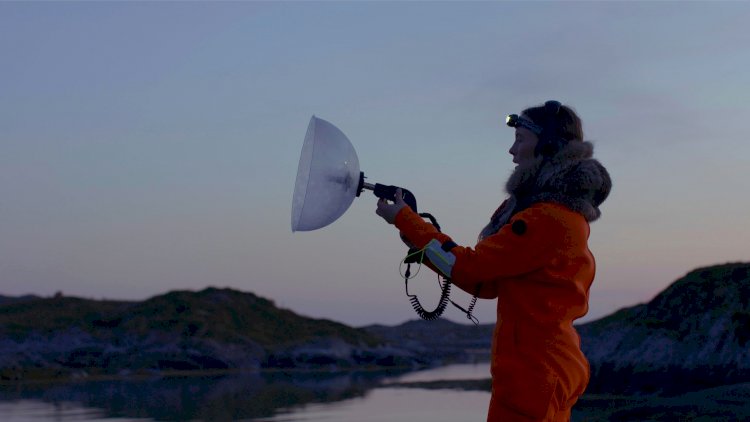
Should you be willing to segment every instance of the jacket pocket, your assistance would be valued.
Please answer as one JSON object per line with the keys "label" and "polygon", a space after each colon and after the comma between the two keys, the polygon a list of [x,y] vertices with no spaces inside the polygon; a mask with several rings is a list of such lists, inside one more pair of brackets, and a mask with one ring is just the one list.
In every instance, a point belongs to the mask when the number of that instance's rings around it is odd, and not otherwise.
{"label": "jacket pocket", "polygon": [[515,324],[511,321],[506,321],[499,319],[494,330],[491,349],[491,372],[494,376],[496,371],[501,371],[509,365],[515,358],[517,346]]}
{"label": "jacket pocket", "polygon": [[537,363],[523,360],[523,356],[518,356],[513,362],[504,360],[493,375],[493,383],[492,400],[494,405],[502,407],[512,412],[537,420],[546,420],[548,415],[552,415],[561,408],[559,398],[560,394],[559,377],[551,371],[547,370]]}

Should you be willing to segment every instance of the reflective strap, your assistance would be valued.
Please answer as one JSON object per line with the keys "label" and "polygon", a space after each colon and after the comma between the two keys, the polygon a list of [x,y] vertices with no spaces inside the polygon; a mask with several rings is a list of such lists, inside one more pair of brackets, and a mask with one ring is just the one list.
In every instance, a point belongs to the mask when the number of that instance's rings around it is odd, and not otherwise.
{"label": "reflective strap", "polygon": [[447,277],[450,278],[453,266],[454,266],[456,259],[455,255],[448,251],[444,250],[443,245],[441,245],[437,239],[432,239],[425,247],[425,255],[436,268]]}

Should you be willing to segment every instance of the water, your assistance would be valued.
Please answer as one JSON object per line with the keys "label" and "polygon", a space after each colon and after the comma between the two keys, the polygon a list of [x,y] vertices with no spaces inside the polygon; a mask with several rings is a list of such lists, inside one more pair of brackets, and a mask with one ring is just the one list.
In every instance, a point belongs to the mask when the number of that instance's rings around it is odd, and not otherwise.
{"label": "water", "polygon": [[408,421],[413,422],[484,421],[490,394],[484,391],[434,390],[393,385],[399,383],[450,380],[483,379],[489,376],[488,364],[449,366],[423,371],[405,373],[379,372],[324,373],[308,372],[273,372],[232,376],[210,376],[136,380],[98,381],[44,384],[0,385],[0,420],[7,422],[80,421],[209,421],[242,420],[272,422],[310,421],[329,422],[357,421],[362,422]]}
{"label": "water", "polygon": [[370,391],[365,397],[336,403],[310,405],[289,414],[261,420],[269,422],[314,421],[337,422],[390,422],[395,421],[432,422],[480,421],[486,420],[487,407],[489,402],[489,393],[440,390],[380,388]]}
{"label": "water", "polygon": [[[429,389],[407,384],[435,381],[487,379],[489,372],[488,364],[474,365],[454,365],[423,371],[402,373],[382,372],[323,373],[317,372],[273,372],[227,376],[210,376],[133,380],[14,384],[0,384],[0,422],[85,421],[119,422],[140,421],[202,421],[313,422],[428,422],[485,421],[490,395],[485,391],[464,391],[452,389]],[[640,420],[659,421],[689,420],[710,422],[750,420],[750,383],[715,387],[677,396],[585,394],[573,410],[572,421],[603,422]]]}

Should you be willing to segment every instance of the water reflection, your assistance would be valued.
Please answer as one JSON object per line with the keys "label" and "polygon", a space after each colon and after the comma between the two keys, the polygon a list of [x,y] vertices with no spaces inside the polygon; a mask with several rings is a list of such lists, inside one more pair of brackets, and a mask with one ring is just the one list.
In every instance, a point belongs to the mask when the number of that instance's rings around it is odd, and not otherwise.
{"label": "water reflection", "polygon": [[490,397],[490,392],[447,390],[427,390],[407,388],[377,388],[368,392],[366,397],[347,400],[341,402],[312,404],[288,414],[284,414],[263,420],[263,422],[386,422],[446,422],[485,421]]}
{"label": "water reflection", "polygon": [[268,418],[308,404],[335,402],[364,396],[367,391],[379,385],[381,381],[399,374],[393,371],[369,372],[326,373],[320,372],[273,372],[223,376],[177,377],[146,380],[90,381],[85,382],[0,385],[0,403],[26,403],[30,401],[40,401],[53,404],[74,403],[86,408],[102,409],[101,413],[90,417],[125,418],[142,418],[165,421],[206,420],[215,421]]}

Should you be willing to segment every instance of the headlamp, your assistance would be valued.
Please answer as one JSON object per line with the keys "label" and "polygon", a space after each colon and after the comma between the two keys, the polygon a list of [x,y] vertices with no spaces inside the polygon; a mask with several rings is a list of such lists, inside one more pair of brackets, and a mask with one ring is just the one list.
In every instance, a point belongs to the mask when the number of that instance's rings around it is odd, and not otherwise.
{"label": "headlamp", "polygon": [[519,127],[523,127],[529,129],[537,135],[541,135],[543,128],[527,119],[516,114],[511,114],[506,117],[506,122],[507,126],[515,128]]}

